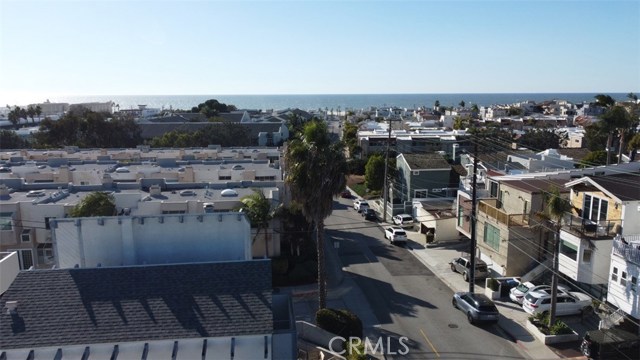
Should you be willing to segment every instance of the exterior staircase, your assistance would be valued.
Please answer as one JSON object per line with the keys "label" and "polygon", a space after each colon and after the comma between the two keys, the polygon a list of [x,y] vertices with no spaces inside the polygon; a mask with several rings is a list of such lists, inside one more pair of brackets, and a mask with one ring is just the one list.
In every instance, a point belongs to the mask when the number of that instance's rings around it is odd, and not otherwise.
{"label": "exterior staircase", "polygon": [[521,279],[522,283],[534,280],[543,274],[545,271],[550,269],[552,265],[552,259],[547,259],[522,276]]}

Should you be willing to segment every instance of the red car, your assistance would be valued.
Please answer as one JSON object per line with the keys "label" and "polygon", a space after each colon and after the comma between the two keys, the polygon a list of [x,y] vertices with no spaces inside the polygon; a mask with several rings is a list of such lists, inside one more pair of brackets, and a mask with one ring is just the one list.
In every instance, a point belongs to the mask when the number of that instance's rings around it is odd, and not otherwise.
{"label": "red car", "polygon": [[350,191],[346,190],[342,192],[341,192],[340,196],[343,198],[347,198],[348,199],[352,198],[352,195]]}

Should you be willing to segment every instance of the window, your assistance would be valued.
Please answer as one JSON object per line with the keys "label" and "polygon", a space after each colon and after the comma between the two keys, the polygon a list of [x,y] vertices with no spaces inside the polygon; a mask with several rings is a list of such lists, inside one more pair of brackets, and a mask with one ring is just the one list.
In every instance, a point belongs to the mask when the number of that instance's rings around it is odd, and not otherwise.
{"label": "window", "polygon": [[626,287],[627,283],[627,273],[624,271],[621,272],[620,283],[621,285]]}
{"label": "window", "polygon": [[560,253],[570,258],[575,261],[577,260],[577,249],[578,251],[577,245],[575,245],[565,240],[561,240],[560,247]]}
{"label": "window", "polygon": [[612,273],[611,280],[615,282],[617,281],[618,277],[618,268],[616,267],[614,267]]}
{"label": "window", "polygon": [[584,198],[583,211],[583,216],[584,218],[595,222],[605,220],[607,219],[608,201],[586,194],[585,194]]}
{"label": "window", "polygon": [[460,204],[458,207],[458,214],[457,219],[459,228],[460,227],[462,227],[464,223],[464,209]]}
{"label": "window", "polygon": [[184,214],[187,212],[184,210],[164,210],[163,209],[162,214]]}
{"label": "window", "polygon": [[0,230],[4,230],[8,231],[12,230],[12,226],[13,222],[12,220],[13,214],[12,212],[0,212]]}
{"label": "window", "polygon": [[231,180],[231,176],[219,176],[219,180]]}
{"label": "window", "polygon": [[591,261],[592,254],[592,250],[588,249],[585,249],[583,252],[583,256],[582,261],[586,263],[590,263]]}
{"label": "window", "polygon": [[496,227],[490,224],[485,224],[484,231],[484,242],[488,244],[489,246],[495,250],[499,250],[500,244],[500,230]]}
{"label": "window", "polygon": [[31,230],[29,229],[23,229],[21,233],[21,242],[28,243],[26,242],[31,242]]}
{"label": "window", "polygon": [[490,196],[495,198],[498,194],[498,183],[494,181],[490,181],[489,190],[490,188]]}
{"label": "window", "polygon": [[33,259],[33,254],[31,249],[9,249],[9,253],[10,252],[16,251],[18,255],[19,265],[21,270],[27,270],[31,268],[34,264]]}
{"label": "window", "polygon": [[51,217],[45,217],[45,227],[48,231],[50,228],[50,221]]}
{"label": "window", "polygon": [[636,292],[637,286],[637,277],[633,276],[631,278],[631,291]]}
{"label": "window", "polygon": [[39,264],[52,264],[53,262],[53,255],[52,244],[50,243],[47,243],[43,244],[39,244],[37,248],[38,265]]}

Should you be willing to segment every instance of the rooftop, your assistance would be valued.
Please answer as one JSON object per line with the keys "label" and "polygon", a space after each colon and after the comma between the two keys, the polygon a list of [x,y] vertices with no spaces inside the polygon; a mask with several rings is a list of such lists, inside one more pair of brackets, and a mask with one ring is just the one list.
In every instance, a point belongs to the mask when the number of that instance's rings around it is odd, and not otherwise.
{"label": "rooftop", "polygon": [[251,261],[131,267],[24,271],[19,274],[0,301],[1,308],[9,301],[18,301],[17,313],[0,312],[0,348],[9,349],[154,340],[269,334],[273,333],[271,266],[269,261],[257,260]]}

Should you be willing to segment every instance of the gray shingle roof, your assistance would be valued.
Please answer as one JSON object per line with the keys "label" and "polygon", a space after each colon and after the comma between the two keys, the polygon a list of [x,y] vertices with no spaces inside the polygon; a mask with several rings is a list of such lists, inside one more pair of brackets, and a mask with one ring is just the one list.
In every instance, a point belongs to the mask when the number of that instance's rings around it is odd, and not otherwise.
{"label": "gray shingle roof", "polygon": [[10,315],[5,311],[0,312],[0,349],[104,343],[150,340],[269,334],[273,332],[271,273],[270,261],[254,261],[151,266],[29,271],[21,272],[0,301],[0,309],[9,301],[18,300],[17,314]]}

